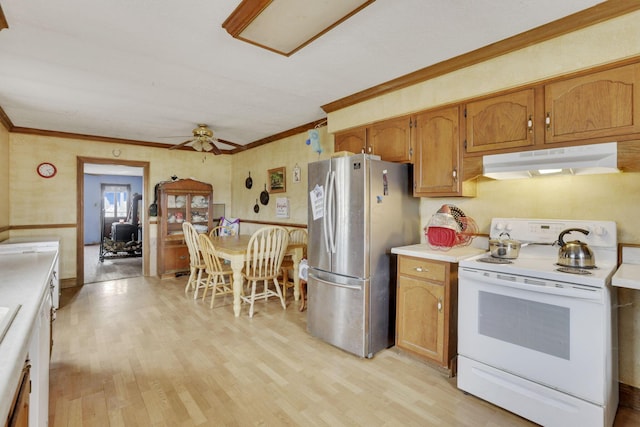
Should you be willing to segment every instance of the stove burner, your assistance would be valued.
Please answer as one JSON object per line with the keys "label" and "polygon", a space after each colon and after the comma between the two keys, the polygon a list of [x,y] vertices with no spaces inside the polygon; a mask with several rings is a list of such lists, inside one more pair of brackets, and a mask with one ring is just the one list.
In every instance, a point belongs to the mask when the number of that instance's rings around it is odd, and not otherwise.
{"label": "stove burner", "polygon": [[477,261],[482,262],[494,264],[512,264],[513,262],[507,259],[502,258],[490,257],[483,257],[485,258],[481,258],[477,259]]}
{"label": "stove burner", "polygon": [[590,275],[593,273],[590,271],[582,268],[570,267],[561,267],[556,269],[556,271],[573,274],[584,275]]}
{"label": "stove burner", "polygon": [[563,264],[557,263],[555,263],[555,265],[563,268],[572,269],[582,269],[586,270],[597,269],[599,268],[595,265],[591,266],[585,266],[581,267],[575,266],[568,266]]}

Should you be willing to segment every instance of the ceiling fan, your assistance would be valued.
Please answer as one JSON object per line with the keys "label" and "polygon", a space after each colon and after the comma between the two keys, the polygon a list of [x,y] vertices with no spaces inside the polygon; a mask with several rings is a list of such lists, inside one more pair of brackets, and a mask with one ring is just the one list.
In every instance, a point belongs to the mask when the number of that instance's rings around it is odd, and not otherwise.
{"label": "ceiling fan", "polygon": [[198,124],[197,127],[192,130],[193,138],[187,140],[179,144],[170,147],[169,149],[176,149],[185,146],[190,146],[195,150],[200,152],[204,151],[211,152],[216,155],[221,154],[221,150],[214,144],[219,141],[214,136],[214,132],[205,124]]}

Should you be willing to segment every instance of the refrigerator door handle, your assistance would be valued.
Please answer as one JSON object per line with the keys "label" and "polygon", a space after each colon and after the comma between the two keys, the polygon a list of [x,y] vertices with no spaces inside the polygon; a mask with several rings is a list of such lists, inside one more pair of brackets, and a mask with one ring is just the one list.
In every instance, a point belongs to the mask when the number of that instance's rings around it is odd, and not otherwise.
{"label": "refrigerator door handle", "polygon": [[329,180],[331,172],[332,171],[328,171],[326,175],[325,182],[325,188],[327,193],[325,196],[323,203],[323,234],[325,245],[327,252],[331,252],[330,251],[328,232],[328,226],[327,222],[328,218],[327,212],[328,212],[327,206],[328,200],[329,184]]}
{"label": "refrigerator door handle", "polygon": [[329,245],[328,247],[331,253],[335,253],[336,251],[334,229],[333,204],[335,200],[335,171],[330,171],[330,181],[328,186],[327,207],[324,216],[328,218],[328,227],[325,227],[325,232],[327,232],[329,237]]}
{"label": "refrigerator door handle", "polygon": [[322,279],[315,275],[309,272],[309,277],[312,278],[317,281],[331,286],[344,288],[358,291],[362,289],[362,286],[355,285],[351,285],[339,283],[327,281]]}

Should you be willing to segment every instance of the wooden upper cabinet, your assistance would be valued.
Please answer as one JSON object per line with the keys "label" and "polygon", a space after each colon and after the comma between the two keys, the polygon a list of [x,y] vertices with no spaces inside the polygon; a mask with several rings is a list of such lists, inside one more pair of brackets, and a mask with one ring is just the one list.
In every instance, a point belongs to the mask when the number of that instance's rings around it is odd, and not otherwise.
{"label": "wooden upper cabinet", "polygon": [[545,143],[556,143],[595,138],[605,138],[640,132],[640,63],[549,84],[545,87],[545,120],[546,130]]}
{"label": "wooden upper cabinet", "polygon": [[334,139],[334,152],[346,151],[351,152],[356,154],[365,152],[367,144],[366,131],[366,127],[362,127],[336,133]]}
{"label": "wooden upper cabinet", "polygon": [[422,113],[415,116],[415,125],[414,129],[416,153],[414,161],[414,196],[454,196],[461,195],[460,157],[459,107],[454,107]]}
{"label": "wooden upper cabinet", "polygon": [[334,140],[334,148],[335,152],[346,151],[354,153],[366,153],[380,156],[381,160],[402,163],[411,161],[412,152],[411,127],[411,121],[409,116],[387,120],[365,127],[356,128],[341,132],[336,132]]}
{"label": "wooden upper cabinet", "polygon": [[375,123],[367,128],[367,140],[368,144],[367,153],[379,155],[382,160],[401,163],[411,161],[412,152],[411,135],[411,121],[410,117],[407,116]]}
{"label": "wooden upper cabinet", "polygon": [[535,101],[534,88],[524,90],[466,104],[466,153],[483,152],[511,148],[534,146],[534,107]]}

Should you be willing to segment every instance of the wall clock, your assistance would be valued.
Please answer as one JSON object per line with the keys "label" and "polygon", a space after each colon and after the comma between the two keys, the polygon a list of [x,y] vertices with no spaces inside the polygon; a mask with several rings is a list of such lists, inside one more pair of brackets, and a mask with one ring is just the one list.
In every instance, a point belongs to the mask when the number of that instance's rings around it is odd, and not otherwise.
{"label": "wall clock", "polygon": [[41,177],[46,178],[52,178],[57,172],[57,168],[51,163],[47,162],[43,162],[37,166],[37,172]]}

